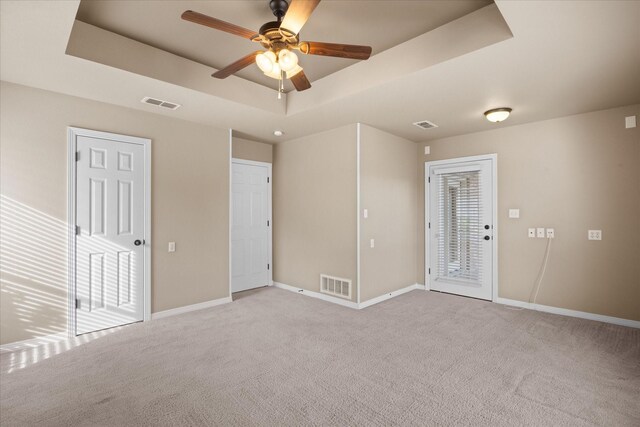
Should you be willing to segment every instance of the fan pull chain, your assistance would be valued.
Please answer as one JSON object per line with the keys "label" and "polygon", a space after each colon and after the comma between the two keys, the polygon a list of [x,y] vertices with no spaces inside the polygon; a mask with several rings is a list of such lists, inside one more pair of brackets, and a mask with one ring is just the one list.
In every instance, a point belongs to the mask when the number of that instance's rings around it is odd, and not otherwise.
{"label": "fan pull chain", "polygon": [[282,99],[282,94],[284,91],[284,85],[283,81],[284,77],[284,71],[281,70],[280,75],[280,77],[278,85],[278,99]]}

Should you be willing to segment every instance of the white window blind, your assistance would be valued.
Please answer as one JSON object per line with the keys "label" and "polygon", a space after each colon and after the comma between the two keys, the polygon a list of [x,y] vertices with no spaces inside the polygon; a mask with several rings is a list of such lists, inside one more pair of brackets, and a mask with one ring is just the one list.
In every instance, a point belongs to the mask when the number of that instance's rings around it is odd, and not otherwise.
{"label": "white window blind", "polygon": [[482,243],[484,235],[480,183],[480,170],[462,171],[450,173],[442,173],[437,175],[439,189],[438,210],[438,248],[437,273],[436,278],[481,284],[482,272]]}

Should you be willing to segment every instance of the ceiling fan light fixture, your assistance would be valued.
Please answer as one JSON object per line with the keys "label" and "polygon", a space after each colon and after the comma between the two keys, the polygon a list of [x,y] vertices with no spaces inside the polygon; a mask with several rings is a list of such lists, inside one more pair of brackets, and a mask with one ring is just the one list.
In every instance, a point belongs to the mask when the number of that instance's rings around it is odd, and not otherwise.
{"label": "ceiling fan light fixture", "polygon": [[279,51],[278,56],[278,62],[282,70],[286,72],[290,71],[296,67],[298,63],[297,55],[293,52],[285,48]]}
{"label": "ceiling fan light fixture", "polygon": [[277,63],[273,63],[273,66],[270,72],[263,73],[267,76],[277,80],[280,80],[282,76],[281,75],[281,70],[280,65],[276,62]]}
{"label": "ceiling fan light fixture", "polygon": [[271,51],[267,51],[256,55],[256,63],[260,69],[262,71],[266,74],[272,72],[276,64],[276,58],[275,54]]}
{"label": "ceiling fan light fixture", "polygon": [[511,108],[503,107],[488,110],[484,114],[487,120],[495,123],[504,121],[508,118],[512,110]]}

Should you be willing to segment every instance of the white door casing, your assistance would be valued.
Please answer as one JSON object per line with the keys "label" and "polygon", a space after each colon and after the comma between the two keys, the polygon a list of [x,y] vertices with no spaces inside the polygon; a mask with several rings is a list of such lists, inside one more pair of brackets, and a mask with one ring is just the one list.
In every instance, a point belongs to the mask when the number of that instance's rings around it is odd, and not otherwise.
{"label": "white door casing", "polygon": [[149,140],[80,129],[69,128],[70,148],[76,154],[72,166],[74,180],[70,186],[73,230],[70,245],[71,305],[70,328],[73,336],[144,320],[149,318],[149,244],[150,240],[149,189]]}
{"label": "white door casing", "polygon": [[427,289],[434,290],[488,300],[494,300],[497,295],[496,251],[497,247],[497,224],[495,208],[495,163],[498,159],[494,156],[479,156],[471,158],[454,159],[446,161],[429,162],[425,164],[426,241],[425,239]]}
{"label": "white door casing", "polygon": [[231,255],[231,288],[233,293],[258,287],[270,285],[272,281],[271,242],[271,165],[267,163],[233,159],[232,164]]}

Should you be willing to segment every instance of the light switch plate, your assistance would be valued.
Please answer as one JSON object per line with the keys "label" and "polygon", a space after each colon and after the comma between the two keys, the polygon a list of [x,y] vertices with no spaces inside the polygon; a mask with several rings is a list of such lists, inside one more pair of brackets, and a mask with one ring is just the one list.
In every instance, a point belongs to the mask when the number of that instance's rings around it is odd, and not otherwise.
{"label": "light switch plate", "polygon": [[537,238],[545,238],[545,228],[537,228]]}
{"label": "light switch plate", "polygon": [[629,129],[630,128],[635,128],[636,126],[636,116],[629,116],[625,117],[625,128]]}
{"label": "light switch plate", "polygon": [[536,236],[536,229],[534,228],[529,228],[528,231],[528,237],[531,238],[535,238]]}
{"label": "light switch plate", "polygon": [[429,155],[430,153],[430,146],[425,146],[424,149],[424,153],[425,155]]}
{"label": "light switch plate", "polygon": [[176,246],[175,242],[169,242],[168,245],[168,252],[175,252],[176,250]]}
{"label": "light switch plate", "polygon": [[520,217],[520,213],[519,209],[509,209],[509,218],[518,218]]}
{"label": "light switch plate", "polygon": [[375,247],[375,241],[374,239],[370,239],[370,247],[373,248]]}
{"label": "light switch plate", "polygon": [[363,218],[366,218],[364,219],[368,218],[368,209],[364,209],[363,212]]}

